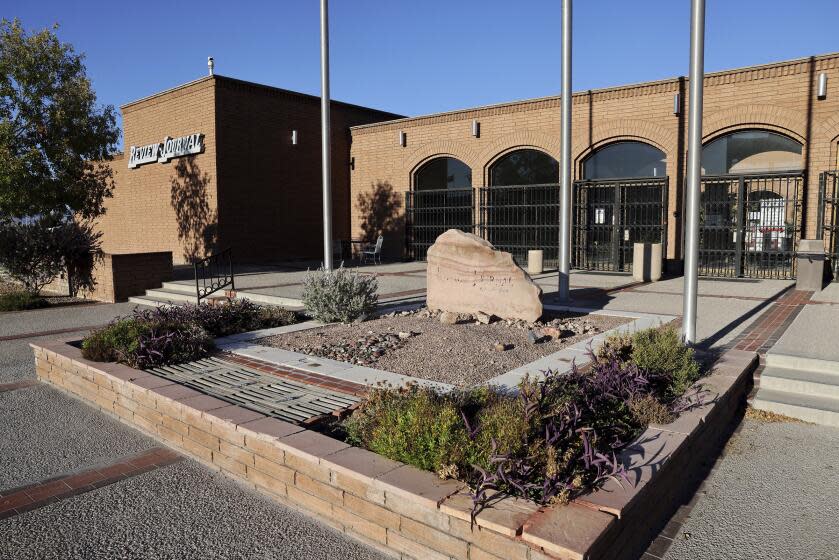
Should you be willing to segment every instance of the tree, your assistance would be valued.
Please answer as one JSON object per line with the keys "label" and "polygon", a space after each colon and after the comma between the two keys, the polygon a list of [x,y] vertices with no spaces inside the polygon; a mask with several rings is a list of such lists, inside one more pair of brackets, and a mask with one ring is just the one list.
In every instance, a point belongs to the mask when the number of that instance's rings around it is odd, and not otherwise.
{"label": "tree", "polygon": [[107,163],[118,139],[115,112],[112,106],[97,106],[96,97],[86,73],[82,55],[76,54],[71,45],[60,42],[55,33],[56,27],[28,35],[18,20],[10,21],[3,19],[0,23],[0,218],[24,218],[43,215],[68,216],[88,220],[104,213],[103,200],[111,195],[113,186],[112,173]]}

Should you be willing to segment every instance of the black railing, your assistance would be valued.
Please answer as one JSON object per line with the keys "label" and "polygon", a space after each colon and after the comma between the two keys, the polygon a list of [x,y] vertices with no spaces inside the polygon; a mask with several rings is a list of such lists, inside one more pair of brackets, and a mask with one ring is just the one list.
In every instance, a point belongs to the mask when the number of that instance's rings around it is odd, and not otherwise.
{"label": "black railing", "polygon": [[640,178],[576,181],[574,191],[572,254],[572,266],[577,269],[628,272],[632,270],[635,243],[662,243],[662,254],[666,256],[667,226],[668,178]]}
{"label": "black railing", "polygon": [[833,273],[833,281],[837,280],[839,276],[839,170],[821,172],[819,180],[819,203],[817,231],[818,237],[824,240],[826,255]]}
{"label": "black railing", "polygon": [[788,173],[710,176],[703,176],[701,180],[700,213],[699,274],[704,276],[788,279],[795,278],[795,254],[800,237],[801,193],[803,182],[803,172]]}
{"label": "black railing", "polygon": [[482,237],[492,243],[497,249],[511,253],[516,262],[526,266],[528,250],[537,249],[543,250],[544,267],[555,268],[558,262],[559,210],[559,184],[539,184],[537,185],[493,186],[479,189],[480,196],[479,213],[479,230]]}
{"label": "black railing", "polygon": [[410,259],[420,261],[425,260],[427,250],[441,234],[449,229],[457,229],[471,233],[474,231],[474,191],[470,189],[419,190],[406,192],[406,250]]}
{"label": "black railing", "polygon": [[200,305],[202,299],[230,285],[230,290],[235,290],[234,274],[232,256],[232,249],[229,248],[221,252],[204,258],[194,263],[194,270],[197,300]]}

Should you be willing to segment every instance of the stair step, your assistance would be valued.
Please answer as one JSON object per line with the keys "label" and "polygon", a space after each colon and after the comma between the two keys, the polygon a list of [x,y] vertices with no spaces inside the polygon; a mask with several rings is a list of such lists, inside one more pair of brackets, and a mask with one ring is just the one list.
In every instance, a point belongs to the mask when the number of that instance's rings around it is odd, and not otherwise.
{"label": "stair step", "polygon": [[771,367],[795,370],[801,370],[815,372],[830,373],[839,375],[839,361],[824,360],[810,357],[785,354],[774,353],[770,351],[765,356],[765,363],[766,367]]}
{"label": "stair step", "polygon": [[150,307],[164,307],[182,305],[183,301],[150,298],[146,296],[134,296],[128,298],[128,302]]}
{"label": "stair step", "polygon": [[839,427],[839,399],[827,397],[770,390],[762,386],[752,400],[753,408],[784,415],[816,424]]}
{"label": "stair step", "polygon": [[189,283],[171,282],[162,282],[162,289],[171,292],[178,292],[195,295],[196,291],[196,287],[194,281]]}
{"label": "stair step", "polygon": [[197,299],[195,291],[193,289],[192,293],[187,293],[179,291],[169,290],[160,288],[162,289],[155,289],[147,290],[144,297],[151,299],[176,301],[183,302],[196,303]]}
{"label": "stair step", "polygon": [[834,398],[839,399],[839,374],[827,373],[819,371],[797,370],[774,367],[766,367],[760,377],[760,387],[775,391],[782,391],[801,394]]}

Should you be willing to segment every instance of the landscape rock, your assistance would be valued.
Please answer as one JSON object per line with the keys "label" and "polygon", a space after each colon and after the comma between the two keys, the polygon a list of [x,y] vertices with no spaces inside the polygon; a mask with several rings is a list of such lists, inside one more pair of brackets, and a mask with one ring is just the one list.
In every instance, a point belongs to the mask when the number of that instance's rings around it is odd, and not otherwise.
{"label": "landscape rock", "polygon": [[489,242],[475,235],[452,229],[441,234],[427,252],[428,267],[427,278],[427,304],[430,309],[439,309],[445,312],[493,315],[506,319],[518,319],[530,322],[538,321],[544,311],[540,298],[542,291],[514,261],[510,253],[496,250]]}
{"label": "landscape rock", "polygon": [[494,350],[498,352],[502,352],[513,349],[513,344],[508,344],[497,342],[494,345]]}
{"label": "landscape rock", "polygon": [[479,312],[475,314],[475,318],[478,323],[483,324],[490,324],[491,320],[492,320],[492,316],[482,312]]}
{"label": "landscape rock", "polygon": [[448,311],[443,311],[439,316],[439,320],[441,324],[447,324],[452,325],[456,324],[459,320],[459,315],[456,313]]}

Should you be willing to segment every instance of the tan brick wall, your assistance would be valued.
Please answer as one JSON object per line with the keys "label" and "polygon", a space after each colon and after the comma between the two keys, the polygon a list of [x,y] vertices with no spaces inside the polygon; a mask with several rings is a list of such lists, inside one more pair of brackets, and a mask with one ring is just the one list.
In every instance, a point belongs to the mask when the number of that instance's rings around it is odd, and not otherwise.
{"label": "tan brick wall", "polygon": [[[125,150],[131,146],[160,142],[167,136],[174,137],[195,133],[204,133],[204,152],[195,156],[176,158],[165,164],[153,162],[128,170],[128,155],[114,159],[113,164],[115,186],[112,198],[106,201],[106,212],[97,222],[103,234],[103,251],[110,253],[141,253],[171,250],[175,263],[187,263],[192,256],[202,256],[211,249],[217,210],[216,136],[214,111],[215,103],[214,80],[208,77],[153,97],[122,106]],[[178,209],[178,200],[183,202]]]}
{"label": "tan brick wall", "polygon": [[[457,156],[473,170],[473,187],[487,186],[489,167],[503,154],[522,147],[541,149],[559,160],[560,97],[552,97],[402,120],[352,129],[351,156],[355,158],[355,169],[351,174],[351,197],[354,203],[351,218],[352,235],[361,236],[365,215],[356,201],[372,195],[376,185],[390,185],[400,206],[393,218],[396,227],[386,243],[391,255],[398,254],[405,244],[402,226],[404,192],[411,188],[412,174],[421,164],[439,155]],[[818,173],[836,166],[839,131],[839,54],[814,58],[709,74],[705,80],[703,135],[705,142],[727,132],[744,128],[761,128],[784,133],[805,144],[806,179],[805,196],[806,237],[816,232],[816,210],[818,203]],[[617,140],[630,139],[645,141],[663,150],[667,157],[666,171],[670,179],[667,257],[681,259],[681,207],[687,144],[687,111],[673,115],[674,94],[682,92],[682,107],[688,107],[687,79],[674,79],[575,94],[573,100],[573,155],[575,179],[580,177],[583,160],[595,149]],[[815,89],[820,72],[828,73],[828,98],[816,100]],[[480,138],[471,137],[471,120],[480,121]],[[397,135],[401,129],[407,133],[407,147],[398,146]]]}
{"label": "tan brick wall", "polygon": [[[119,255],[104,254],[93,270],[93,277],[96,283],[92,291],[78,294],[83,297],[106,302],[122,302],[133,296],[144,294],[146,290],[161,287],[162,282],[171,280],[173,269],[172,252],[157,252],[155,253],[135,253]],[[69,288],[66,274],[50,283],[44,290],[67,295]]]}

